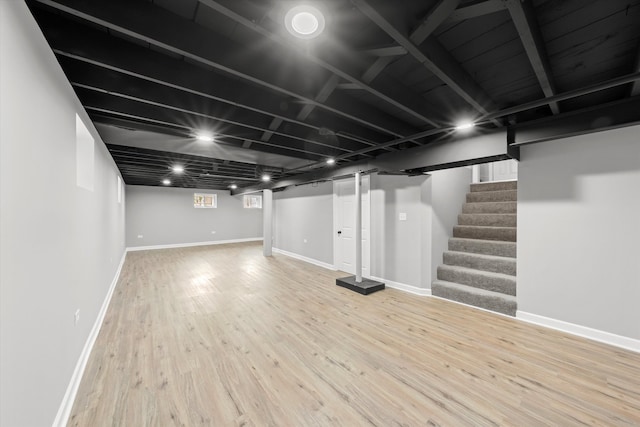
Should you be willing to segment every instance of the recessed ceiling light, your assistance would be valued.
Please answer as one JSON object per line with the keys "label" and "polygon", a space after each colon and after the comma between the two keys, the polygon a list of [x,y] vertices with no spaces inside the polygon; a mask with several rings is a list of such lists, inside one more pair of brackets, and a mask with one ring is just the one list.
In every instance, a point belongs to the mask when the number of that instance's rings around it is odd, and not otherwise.
{"label": "recessed ceiling light", "polygon": [[285,26],[290,33],[298,38],[307,39],[315,38],[323,32],[325,25],[325,19],[322,13],[314,7],[307,5],[299,5],[289,10],[285,16]]}
{"label": "recessed ceiling light", "polygon": [[200,141],[207,142],[213,142],[214,140],[214,139],[213,135],[206,133],[200,133],[196,134],[196,139]]}
{"label": "recessed ceiling light", "polygon": [[266,181],[264,182],[270,181],[271,178],[270,175],[266,174],[263,174],[262,177],[262,181]]}
{"label": "recessed ceiling light", "polygon": [[459,122],[455,127],[456,130],[459,131],[473,129],[471,128],[475,127],[475,123],[471,122]]}
{"label": "recessed ceiling light", "polygon": [[171,183],[172,182],[168,179],[164,179],[162,182],[163,185],[170,185]]}
{"label": "recessed ceiling light", "polygon": [[231,187],[229,188],[233,189],[237,189],[237,185],[235,184],[233,184],[229,186]]}
{"label": "recessed ceiling light", "polygon": [[177,173],[179,174],[184,172],[184,167],[180,165],[176,165],[172,167],[173,172]]}
{"label": "recessed ceiling light", "polygon": [[328,158],[326,161],[327,164],[331,165],[335,164],[335,159],[333,158]]}

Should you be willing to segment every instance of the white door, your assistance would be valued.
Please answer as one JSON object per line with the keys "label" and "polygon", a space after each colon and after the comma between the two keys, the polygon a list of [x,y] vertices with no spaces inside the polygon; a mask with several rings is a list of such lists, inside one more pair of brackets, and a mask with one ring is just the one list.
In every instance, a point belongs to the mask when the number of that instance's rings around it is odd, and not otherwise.
{"label": "white door", "polygon": [[516,180],[518,175],[518,162],[515,160],[507,160],[505,161],[501,161],[483,164],[481,164],[479,173],[481,182],[512,180]]}
{"label": "white door", "polygon": [[334,181],[334,192],[335,196],[334,215],[336,217],[334,234],[335,259],[335,266],[338,270],[355,275],[355,243],[354,238],[355,234],[354,230],[355,226],[355,194],[354,179],[345,179],[347,180]]}
{"label": "white door", "polygon": [[515,160],[506,160],[506,161],[493,162],[493,181],[513,180],[517,179],[517,172],[518,162]]}
{"label": "white door", "polygon": [[361,223],[362,227],[362,277],[370,277],[370,178],[368,175],[361,178],[361,189],[362,211]]}
{"label": "white door", "polygon": [[[339,270],[351,274],[355,274],[355,178],[334,181],[334,266]],[[363,176],[361,180],[362,220],[362,273],[363,277],[369,277],[370,241],[370,210],[369,191],[370,181],[368,176]]]}

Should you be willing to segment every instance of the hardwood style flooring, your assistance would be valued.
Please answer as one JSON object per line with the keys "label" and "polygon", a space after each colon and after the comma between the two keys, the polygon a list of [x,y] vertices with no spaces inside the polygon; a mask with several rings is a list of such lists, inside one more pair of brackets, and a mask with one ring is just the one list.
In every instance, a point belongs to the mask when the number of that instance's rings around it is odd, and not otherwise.
{"label": "hardwood style flooring", "polygon": [[640,425],[640,354],[634,353],[434,298],[414,296],[391,288],[365,297],[335,285],[335,278],[344,275],[283,256],[263,257],[259,244],[238,244],[129,253],[103,325],[84,374],[69,423],[73,426],[382,426],[606,425],[611,426]]}

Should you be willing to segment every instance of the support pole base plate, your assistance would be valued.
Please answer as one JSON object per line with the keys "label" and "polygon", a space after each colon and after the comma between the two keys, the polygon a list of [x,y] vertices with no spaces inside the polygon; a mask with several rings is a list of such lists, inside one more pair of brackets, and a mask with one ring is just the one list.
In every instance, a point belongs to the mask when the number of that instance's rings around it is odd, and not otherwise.
{"label": "support pole base plate", "polygon": [[361,282],[356,282],[356,276],[347,276],[349,277],[340,278],[336,279],[336,285],[340,286],[359,293],[363,295],[367,295],[372,293],[378,291],[385,289],[385,284],[380,282],[364,278],[363,278]]}

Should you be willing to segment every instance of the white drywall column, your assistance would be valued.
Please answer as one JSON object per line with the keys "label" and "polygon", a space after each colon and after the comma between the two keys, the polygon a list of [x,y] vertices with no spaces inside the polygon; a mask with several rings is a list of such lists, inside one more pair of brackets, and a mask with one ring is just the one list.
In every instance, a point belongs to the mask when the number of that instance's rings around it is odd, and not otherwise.
{"label": "white drywall column", "polygon": [[479,183],[481,182],[480,177],[481,176],[480,169],[480,165],[478,164],[472,166],[472,183]]}
{"label": "white drywall column", "polygon": [[272,190],[265,189],[263,192],[263,232],[264,236],[263,245],[263,256],[272,256],[272,249],[273,221],[273,197]]}
{"label": "white drywall column", "polygon": [[361,188],[361,176],[360,172],[356,172],[355,175],[355,217],[355,248],[356,252],[355,261],[355,270],[356,282],[358,283],[362,282],[362,211]]}

